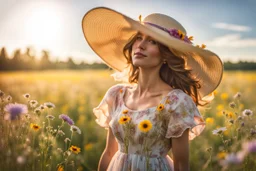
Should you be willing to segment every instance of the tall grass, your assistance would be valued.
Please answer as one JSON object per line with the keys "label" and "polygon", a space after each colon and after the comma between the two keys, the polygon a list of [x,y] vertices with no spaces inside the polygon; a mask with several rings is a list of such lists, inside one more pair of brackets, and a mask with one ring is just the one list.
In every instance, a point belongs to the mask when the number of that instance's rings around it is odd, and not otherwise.
{"label": "tall grass", "polygon": [[[0,143],[0,169],[9,170],[52,170],[56,169],[73,170],[96,170],[99,158],[104,148],[105,144],[106,131],[95,123],[95,118],[92,112],[92,108],[98,105],[107,89],[116,83],[109,75],[113,72],[104,70],[100,71],[89,70],[87,71],[70,71],[65,70],[61,71],[23,72],[12,72],[0,73],[0,90],[5,93],[3,97],[4,101],[1,104],[0,135],[2,135]],[[248,117],[243,115],[244,109],[249,109],[255,113],[256,90],[254,89],[256,82],[256,72],[237,72],[225,72],[222,83],[215,92],[215,98],[211,104],[205,108],[200,108],[200,111],[207,123],[206,128],[201,135],[190,143],[190,160],[191,170],[226,170],[230,169],[237,170],[253,170],[255,153],[246,153],[242,161],[231,165],[227,159],[232,153],[237,154],[242,151],[246,151],[246,143],[255,140],[255,114]],[[28,105],[28,113],[31,118],[24,117],[20,119],[10,121],[3,116],[5,106],[9,103],[15,102]],[[55,105],[55,107],[44,111],[40,115],[36,114],[34,110],[29,103],[32,100],[36,100],[39,106],[49,102]],[[81,129],[81,134],[74,133],[73,137],[68,123],[62,124],[63,120],[58,117],[62,114],[66,114],[73,120],[75,125]],[[70,150],[71,144],[81,149],[81,152],[77,154]],[[221,131],[215,136],[212,131],[221,127],[226,127],[227,131]],[[31,127],[31,123],[38,124],[41,128],[37,131]],[[56,137],[59,128],[65,133],[65,135]],[[31,94],[29,99],[22,96],[27,93]],[[50,115],[55,117],[52,121],[45,116]],[[11,101],[5,100],[8,95],[12,97]],[[242,96],[234,98],[238,91]],[[71,140],[72,136],[72,144],[67,138]]]}

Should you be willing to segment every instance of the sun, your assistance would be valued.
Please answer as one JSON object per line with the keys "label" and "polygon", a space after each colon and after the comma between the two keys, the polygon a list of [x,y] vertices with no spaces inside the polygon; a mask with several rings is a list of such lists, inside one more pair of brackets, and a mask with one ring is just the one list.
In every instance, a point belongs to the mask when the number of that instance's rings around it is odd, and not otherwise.
{"label": "sun", "polygon": [[58,11],[58,9],[53,7],[47,6],[41,6],[38,8],[33,8],[31,11],[29,16],[25,19],[24,24],[24,32],[26,37],[32,45],[37,47],[38,48],[50,48],[48,47],[55,48],[58,43],[58,42],[61,38],[63,25],[62,24],[62,17]]}

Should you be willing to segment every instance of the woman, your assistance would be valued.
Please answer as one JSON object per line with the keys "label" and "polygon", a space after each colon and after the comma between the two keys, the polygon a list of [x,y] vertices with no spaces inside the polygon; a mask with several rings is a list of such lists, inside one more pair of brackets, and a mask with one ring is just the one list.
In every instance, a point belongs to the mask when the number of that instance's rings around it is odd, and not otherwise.
{"label": "woman", "polygon": [[[129,170],[136,171],[152,170],[167,171],[177,170],[182,171],[189,170],[189,141],[200,134],[204,128],[205,124],[196,106],[203,105],[203,98],[213,92],[219,84],[222,78],[223,66],[221,61],[217,55],[209,51],[192,45],[191,38],[186,36],[186,32],[182,25],[172,18],[162,14],[152,14],[148,16],[142,21],[136,21],[116,11],[106,8],[101,7],[90,10],[84,17],[82,25],[85,38],[91,47],[108,65],[114,69],[125,73],[128,69],[128,84],[118,84],[110,88],[105,95],[101,102],[93,111],[96,116],[98,124],[103,127],[108,128],[106,147],[100,159],[98,170],[123,171]],[[172,160],[167,154],[170,149],[172,149]]]}

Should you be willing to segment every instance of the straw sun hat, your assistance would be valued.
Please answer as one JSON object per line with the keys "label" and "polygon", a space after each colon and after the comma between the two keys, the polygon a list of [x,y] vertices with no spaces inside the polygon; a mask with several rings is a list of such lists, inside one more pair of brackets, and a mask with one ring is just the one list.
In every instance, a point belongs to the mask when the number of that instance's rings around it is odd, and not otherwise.
{"label": "straw sun hat", "polygon": [[83,18],[82,23],[83,32],[86,40],[95,53],[105,61],[107,65],[116,70],[122,72],[127,66],[127,61],[123,54],[123,48],[132,35],[136,34],[138,31],[150,36],[154,39],[170,48],[183,52],[190,55],[184,56],[183,57],[186,61],[186,68],[192,69],[192,74],[198,79],[201,86],[199,90],[201,97],[208,95],[214,91],[221,82],[223,71],[223,64],[219,57],[213,52],[194,46],[190,40],[186,35],[186,31],[182,25],[174,19],[168,16],[162,14],[156,13],[147,16],[143,21],[139,20],[137,21],[123,14],[111,9],[103,7],[98,7],[87,12]]}

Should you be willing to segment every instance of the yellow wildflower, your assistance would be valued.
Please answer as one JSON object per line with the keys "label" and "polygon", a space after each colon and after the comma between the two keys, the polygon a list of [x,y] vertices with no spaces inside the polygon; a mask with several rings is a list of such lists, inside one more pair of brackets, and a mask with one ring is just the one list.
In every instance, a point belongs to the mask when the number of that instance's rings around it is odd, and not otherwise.
{"label": "yellow wildflower", "polygon": [[215,123],[214,122],[214,119],[209,117],[207,118],[206,119],[206,123],[211,124]]}
{"label": "yellow wildflower", "polygon": [[119,120],[120,125],[121,124],[125,124],[125,123],[130,121],[131,118],[128,116],[122,116]]}
{"label": "yellow wildflower", "polygon": [[36,131],[38,131],[40,128],[40,126],[36,124],[31,123],[30,126],[30,127]]}
{"label": "yellow wildflower", "polygon": [[224,159],[226,157],[227,153],[225,152],[220,152],[217,154],[217,158],[220,159]]}
{"label": "yellow wildflower", "polygon": [[221,96],[222,101],[223,100],[227,100],[228,98],[228,94],[226,93],[222,93]]}
{"label": "yellow wildflower", "polygon": [[178,30],[179,37],[183,40],[184,40],[185,36],[185,34],[180,30]]}
{"label": "yellow wildflower", "polygon": [[57,171],[64,171],[64,166],[63,165],[59,165],[57,169]]}
{"label": "yellow wildflower", "polygon": [[139,130],[145,133],[151,130],[152,126],[152,122],[151,124],[150,120],[145,120],[141,122],[140,122],[138,126]]}
{"label": "yellow wildflower", "polygon": [[205,43],[204,45],[203,43],[201,46],[202,49],[205,49],[206,47]]}
{"label": "yellow wildflower", "polygon": [[187,38],[191,41],[195,40],[194,39],[194,38],[195,37],[191,36]]}
{"label": "yellow wildflower", "polygon": [[164,109],[164,105],[163,104],[159,104],[157,107],[158,112],[159,111],[162,111]]}
{"label": "yellow wildflower", "polygon": [[220,111],[224,109],[224,105],[220,104],[217,106],[217,110]]}
{"label": "yellow wildflower", "polygon": [[127,114],[128,112],[128,110],[123,110],[122,112],[123,114]]}
{"label": "yellow wildflower", "polygon": [[89,143],[85,145],[84,148],[87,152],[88,151],[92,149],[93,145],[92,143]]}
{"label": "yellow wildflower", "polygon": [[76,154],[80,153],[81,149],[78,147],[72,145],[69,149],[71,151]]}

